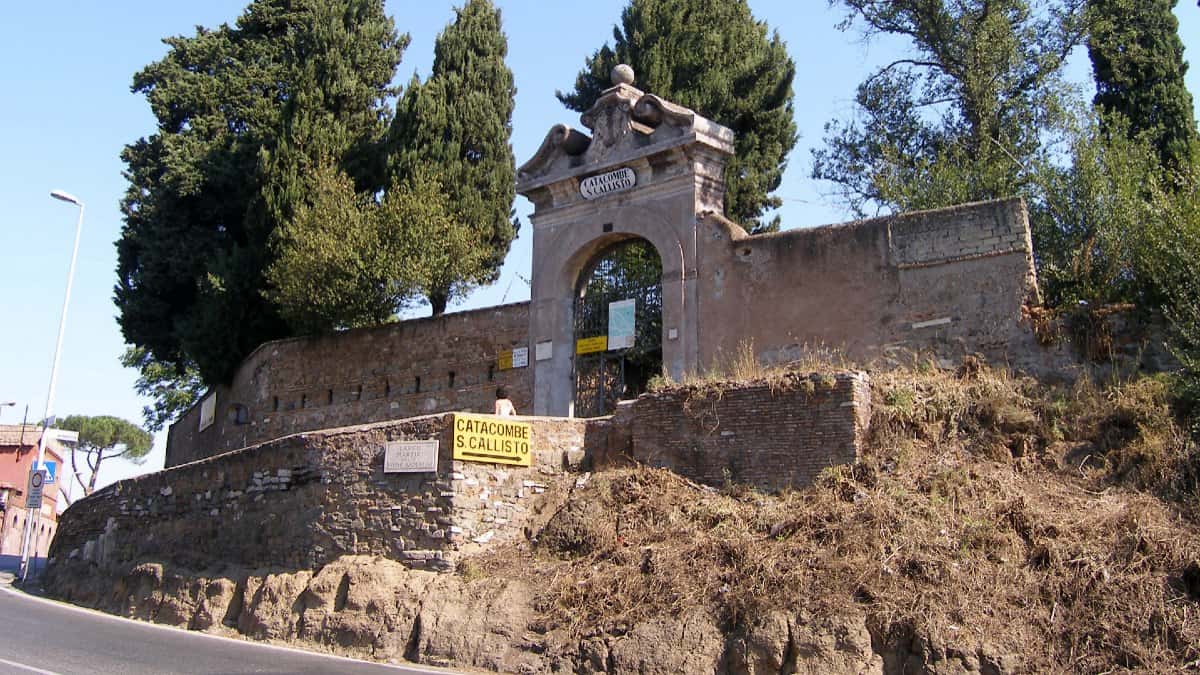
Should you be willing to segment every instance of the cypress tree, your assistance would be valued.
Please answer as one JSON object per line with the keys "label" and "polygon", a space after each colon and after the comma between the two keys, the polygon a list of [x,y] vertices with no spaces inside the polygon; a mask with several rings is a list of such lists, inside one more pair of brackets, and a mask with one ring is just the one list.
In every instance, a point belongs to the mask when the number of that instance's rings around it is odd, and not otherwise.
{"label": "cypress tree", "polygon": [[303,178],[322,158],[330,158],[364,190],[383,185],[382,138],[388,123],[385,99],[394,93],[389,86],[407,42],[384,13],[382,0],[253,0],[233,27],[198,28],[195,36],[168,38],[168,55],[137,73],[132,90],[145,94],[158,121],[157,132],[124,148],[129,187],[122,202],[125,223],[118,243],[118,282],[114,293],[125,340],[150,352],[144,363],[171,364],[181,373],[194,364],[208,384],[227,380],[243,357],[263,342],[293,333],[267,296],[265,271],[276,257],[274,232],[303,198]]}
{"label": "cypress tree", "polygon": [[694,110],[734,131],[736,155],[726,167],[726,214],[755,232],[778,230],[779,218],[763,222],[767,210],[779,207],[782,200],[770,194],[780,186],[787,156],[797,141],[792,102],[795,67],[780,37],[754,18],[746,0],[631,0],[613,31],[614,47],[606,44],[587,59],[571,93],[558,93],[559,100],[572,110],[585,112],[610,85],[610,70],[619,63],[629,64],[635,71],[639,88]]}
{"label": "cypress tree", "polygon": [[1183,58],[1183,45],[1178,34],[1178,22],[1172,11],[1177,0],[1089,0],[1089,10],[1091,23],[1088,44],[1097,90],[1094,102],[1101,111],[1106,131],[1111,125],[1112,114],[1120,114],[1128,121],[1127,132],[1131,137],[1148,134],[1163,167],[1178,169],[1190,161],[1191,151],[1198,141],[1192,99],[1183,81],[1188,67]]}
{"label": "cypress tree", "polygon": [[468,0],[436,40],[434,66],[427,82],[414,80],[399,103],[393,130],[393,169],[397,180],[405,183],[424,170],[434,171],[447,192],[455,220],[481,246],[486,255],[447,261],[438,269],[432,270],[426,291],[434,316],[443,313],[448,303],[476,285],[494,282],[518,228],[511,215],[515,192],[515,164],[510,142],[515,90],[512,73],[506,64],[507,39],[502,31],[501,14],[489,0]]}

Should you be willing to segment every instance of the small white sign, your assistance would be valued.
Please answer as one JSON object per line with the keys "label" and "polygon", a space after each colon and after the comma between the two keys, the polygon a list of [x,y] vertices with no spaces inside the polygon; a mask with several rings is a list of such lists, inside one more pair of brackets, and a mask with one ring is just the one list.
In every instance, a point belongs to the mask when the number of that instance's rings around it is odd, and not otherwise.
{"label": "small white sign", "polygon": [[608,350],[633,348],[635,342],[635,318],[636,302],[633,298],[609,303],[608,328]]}
{"label": "small white sign", "polygon": [[31,471],[29,477],[27,494],[26,499],[26,508],[31,509],[39,509],[42,507],[43,493],[43,487],[45,480],[45,471]]}
{"label": "small white sign", "polygon": [[198,427],[198,431],[203,431],[212,425],[215,421],[216,401],[215,392],[206,397],[201,404],[200,418]]}
{"label": "small white sign", "polygon": [[580,193],[585,199],[592,200],[610,194],[630,189],[636,186],[636,173],[627,167],[586,178],[580,182]]}
{"label": "small white sign", "polygon": [[61,443],[71,443],[78,444],[79,438],[79,432],[70,430],[58,429],[49,429],[48,432],[52,438],[54,438]]}
{"label": "small white sign", "polygon": [[522,368],[528,366],[529,351],[528,347],[513,349],[512,368]]}
{"label": "small white sign", "polygon": [[917,329],[947,325],[952,323],[952,319],[948,317],[945,317],[926,321],[918,322],[912,324],[912,329]]}
{"label": "small white sign", "polygon": [[439,442],[435,439],[430,440],[404,441],[390,441],[385,445],[384,473],[436,472],[438,468],[438,458]]}
{"label": "small white sign", "polygon": [[553,341],[536,342],[535,349],[535,361],[543,361],[553,359]]}

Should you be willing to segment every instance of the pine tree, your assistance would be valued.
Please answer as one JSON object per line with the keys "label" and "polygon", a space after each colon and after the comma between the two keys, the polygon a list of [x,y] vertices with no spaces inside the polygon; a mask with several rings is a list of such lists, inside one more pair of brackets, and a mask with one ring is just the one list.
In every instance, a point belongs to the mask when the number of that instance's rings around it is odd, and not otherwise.
{"label": "pine tree", "polygon": [[384,13],[382,0],[253,0],[234,27],[198,28],[195,36],[168,38],[168,55],[137,73],[132,90],[145,94],[158,121],[158,131],[124,148],[129,186],[122,205],[126,223],[118,243],[118,282],[114,292],[126,341],[151,353],[147,363],[171,364],[180,372],[194,364],[208,384],[227,380],[243,357],[264,341],[293,333],[266,295],[266,270],[274,259],[273,234],[303,200],[302,177],[323,158],[331,158],[363,189],[379,189],[385,182],[381,139],[388,124],[385,99],[394,93],[389,85],[407,42]]}
{"label": "pine tree", "polygon": [[764,222],[767,211],[780,206],[782,200],[770,194],[779,187],[787,158],[797,139],[792,107],[795,67],[777,33],[769,33],[767,24],[754,19],[746,0],[631,0],[613,34],[615,46],[605,45],[588,58],[571,93],[557,95],[568,108],[581,112],[588,110],[610,83],[610,70],[621,62],[634,68],[639,88],[694,110],[734,131],[736,155],[726,167],[726,214],[756,232],[778,230],[779,218]]}
{"label": "pine tree", "polygon": [[[59,423],[61,428],[78,432],[78,442],[71,450],[71,462],[76,480],[83,489],[86,496],[94,493],[103,459],[121,458],[140,464],[152,448],[153,437],[133,423],[113,416],[90,416],[70,415]],[[76,460],[79,454],[83,455],[82,462]],[[83,474],[78,473],[79,469],[85,469]],[[84,482],[83,476],[88,476],[88,481]]]}
{"label": "pine tree", "polygon": [[510,142],[515,90],[512,73],[506,64],[507,40],[501,27],[501,14],[489,0],[468,0],[436,40],[432,73],[424,84],[414,80],[398,105],[392,136],[394,152],[393,167],[398,183],[405,183],[426,167],[438,174],[452,206],[453,218],[488,254],[464,259],[447,259],[440,268],[432,271],[426,291],[434,316],[443,313],[448,303],[476,285],[494,282],[518,228],[511,216],[515,193],[515,164]]}
{"label": "pine tree", "polygon": [[1119,114],[1128,121],[1127,131],[1132,137],[1148,133],[1163,166],[1178,169],[1191,159],[1191,151],[1198,141],[1192,98],[1185,86],[1186,63],[1183,59],[1183,45],[1178,35],[1178,22],[1172,10],[1177,0],[1089,0],[1090,30],[1088,45],[1097,91],[1093,102],[1101,110],[1106,131],[1112,115]]}

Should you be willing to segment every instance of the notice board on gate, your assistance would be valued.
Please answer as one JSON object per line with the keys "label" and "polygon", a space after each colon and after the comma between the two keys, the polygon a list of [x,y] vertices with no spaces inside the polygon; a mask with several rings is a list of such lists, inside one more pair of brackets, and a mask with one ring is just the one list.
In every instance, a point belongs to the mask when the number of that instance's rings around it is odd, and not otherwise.
{"label": "notice board on gate", "polygon": [[509,418],[461,413],[453,413],[453,460],[506,464],[529,467],[532,463],[532,424],[514,421]]}

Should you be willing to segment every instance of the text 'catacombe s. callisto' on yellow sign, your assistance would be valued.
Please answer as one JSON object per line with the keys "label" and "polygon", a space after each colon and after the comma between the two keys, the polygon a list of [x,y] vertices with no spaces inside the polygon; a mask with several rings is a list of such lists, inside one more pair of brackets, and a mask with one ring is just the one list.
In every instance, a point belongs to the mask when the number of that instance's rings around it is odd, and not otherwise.
{"label": "text 'catacombe s. callisto' on yellow sign", "polygon": [[453,459],[458,460],[509,464],[529,467],[532,463],[531,424],[511,421],[493,416],[455,413],[453,417]]}

